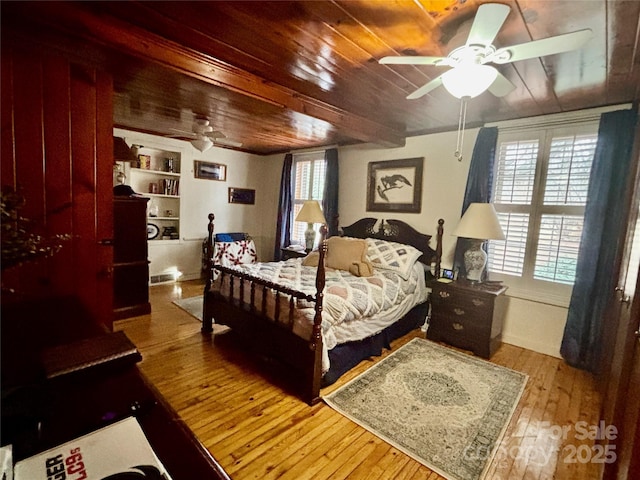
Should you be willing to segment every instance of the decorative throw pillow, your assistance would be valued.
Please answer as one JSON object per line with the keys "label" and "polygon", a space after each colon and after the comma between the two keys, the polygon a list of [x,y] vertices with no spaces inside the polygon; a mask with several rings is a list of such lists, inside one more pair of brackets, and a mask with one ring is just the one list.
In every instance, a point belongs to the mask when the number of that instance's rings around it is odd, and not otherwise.
{"label": "decorative throw pillow", "polygon": [[325,267],[341,270],[349,271],[351,267],[354,263],[367,262],[367,244],[365,240],[348,237],[339,237],[330,237],[327,241],[327,253],[325,263]]}
{"label": "decorative throw pillow", "polygon": [[319,262],[319,252],[317,251],[312,251],[314,252],[310,252],[307,256],[303,258],[302,263],[303,266],[310,266],[317,267]]}
{"label": "decorative throw pillow", "polygon": [[367,256],[372,265],[377,268],[393,271],[399,274],[404,280],[408,280],[411,271],[418,258],[422,255],[421,251],[411,246],[394,242],[378,239],[367,238]]}
{"label": "decorative throw pillow", "polygon": [[220,233],[222,234],[216,234],[215,239],[218,242],[232,242],[234,241],[232,236],[228,234]]}
{"label": "decorative throw pillow", "polygon": [[[359,276],[372,276],[372,266],[367,259],[366,255],[367,249],[367,242],[363,239],[358,239],[347,237],[330,237],[327,241],[327,253],[325,257],[325,266],[328,268],[348,271],[354,275]],[[307,255],[302,261],[302,265],[307,266],[317,266],[319,261],[319,253],[315,251]]]}
{"label": "decorative throw pillow", "polygon": [[369,277],[373,275],[373,269],[372,265],[368,262],[354,262],[349,269],[349,271],[352,275],[360,277]]}

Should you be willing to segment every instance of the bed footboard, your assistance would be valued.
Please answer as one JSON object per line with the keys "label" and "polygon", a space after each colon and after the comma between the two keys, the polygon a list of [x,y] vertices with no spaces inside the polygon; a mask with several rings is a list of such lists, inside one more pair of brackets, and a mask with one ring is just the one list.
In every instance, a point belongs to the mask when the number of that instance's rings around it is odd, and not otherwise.
{"label": "bed footboard", "polygon": [[[316,403],[320,399],[319,395],[322,373],[322,338],[321,331],[323,296],[325,281],[324,258],[326,254],[326,227],[321,230],[322,237],[319,264],[316,276],[316,295],[309,295],[233,269],[213,263],[213,246],[214,214],[209,214],[207,251],[208,271],[203,298],[203,315],[202,330],[203,334],[210,334],[213,330],[213,322],[229,326],[246,341],[253,350],[275,358],[289,365],[300,372],[304,386],[303,399],[310,404]],[[300,300],[313,304],[314,318],[310,339],[305,339],[297,335],[293,330],[296,305]],[[223,292],[214,287],[214,274],[217,270],[221,276],[216,280],[220,285],[226,280],[228,284],[228,291]],[[267,315],[267,301],[268,295],[275,299],[272,315]],[[281,308],[282,303],[289,306]]]}

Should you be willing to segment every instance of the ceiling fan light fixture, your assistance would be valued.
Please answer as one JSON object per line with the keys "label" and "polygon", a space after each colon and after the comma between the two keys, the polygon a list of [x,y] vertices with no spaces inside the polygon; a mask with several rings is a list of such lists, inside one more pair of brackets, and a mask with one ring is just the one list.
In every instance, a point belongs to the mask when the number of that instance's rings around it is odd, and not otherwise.
{"label": "ceiling fan light fixture", "polygon": [[444,86],[450,94],[457,98],[461,98],[466,97],[473,98],[479,95],[488,89],[495,80],[498,74],[497,70],[493,67],[488,65],[474,64],[466,64],[457,66],[449,70],[442,75],[442,82]]}
{"label": "ceiling fan light fixture", "polygon": [[200,135],[197,139],[191,140],[191,142],[190,142],[194,147],[195,148],[201,152],[203,152],[209,149],[213,146],[213,141],[212,143],[211,139],[204,135]]}

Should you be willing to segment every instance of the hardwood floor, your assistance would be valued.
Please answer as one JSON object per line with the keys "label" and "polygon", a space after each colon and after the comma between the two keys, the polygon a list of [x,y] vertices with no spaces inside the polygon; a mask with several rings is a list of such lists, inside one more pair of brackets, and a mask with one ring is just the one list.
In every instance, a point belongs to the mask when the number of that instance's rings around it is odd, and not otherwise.
{"label": "hardwood floor", "polygon": [[[200,281],[150,287],[152,314],[115,322],[115,329],[125,331],[144,356],[139,366],[233,479],[343,479],[436,479],[443,478],[334,411],[323,403],[310,407],[290,393],[290,386],[278,376],[274,365],[256,362],[250,355],[245,355],[229,335],[201,336],[199,321],[170,302],[175,299],[199,295],[203,289]],[[584,428],[598,425],[600,402],[591,374],[568,366],[561,360],[504,343],[490,361],[529,374],[528,384],[504,437],[503,445],[491,465],[486,479],[599,479],[602,465],[593,460],[600,452]],[[362,363],[322,393],[332,391],[370,366],[384,356]],[[394,350],[421,333],[415,331],[392,344]]]}

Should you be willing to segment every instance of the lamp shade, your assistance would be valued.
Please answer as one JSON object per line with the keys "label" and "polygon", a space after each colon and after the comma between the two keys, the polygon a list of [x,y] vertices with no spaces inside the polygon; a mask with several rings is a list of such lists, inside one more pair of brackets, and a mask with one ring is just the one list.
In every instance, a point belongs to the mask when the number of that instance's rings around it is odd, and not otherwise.
{"label": "lamp shade", "polygon": [[472,98],[477,96],[487,90],[496,79],[498,73],[494,66],[475,64],[465,64],[457,66],[449,70],[442,75],[442,82],[444,86],[450,94],[457,98],[469,97]]}
{"label": "lamp shade", "polygon": [[326,220],[323,214],[318,201],[314,200],[309,200],[304,202],[302,208],[296,216],[295,221],[301,222],[312,223],[317,223],[326,224]]}
{"label": "lamp shade", "polygon": [[209,149],[213,146],[213,143],[210,138],[204,135],[200,135],[197,139],[191,141],[191,143],[194,147],[195,148],[201,152],[203,152]]}
{"label": "lamp shade", "polygon": [[467,238],[487,240],[504,240],[505,236],[499,222],[494,206],[489,203],[471,203],[465,212],[452,235]]}

